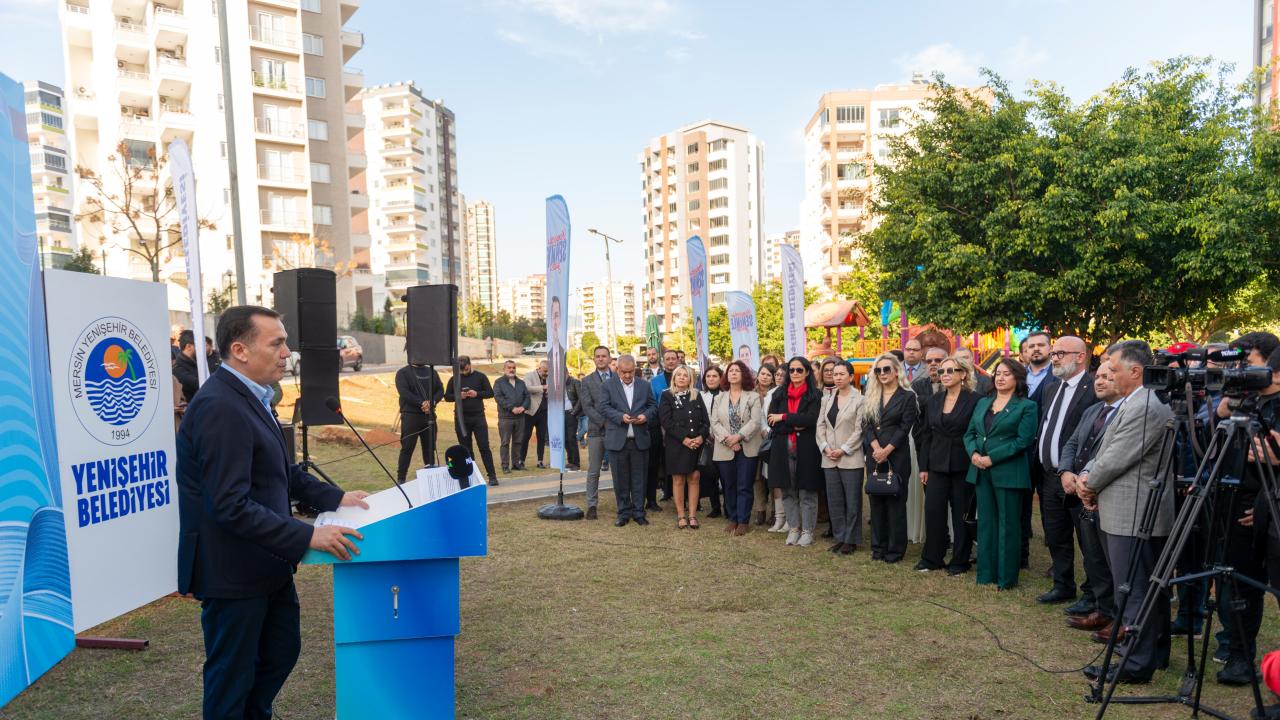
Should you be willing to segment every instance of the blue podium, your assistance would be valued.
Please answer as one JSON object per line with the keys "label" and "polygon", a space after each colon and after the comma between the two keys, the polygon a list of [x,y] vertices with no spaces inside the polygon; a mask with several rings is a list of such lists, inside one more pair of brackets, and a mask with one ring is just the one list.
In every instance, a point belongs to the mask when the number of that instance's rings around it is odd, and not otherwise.
{"label": "blue podium", "polygon": [[371,718],[455,718],[455,638],[460,632],[459,589],[459,558],[487,554],[487,488],[479,473],[474,474],[469,488],[449,491],[458,486],[444,468],[429,468],[403,487],[415,506],[410,510],[399,490],[392,488],[366,498],[371,509],[345,508],[317,517],[317,523],[346,525],[361,530],[360,555],[345,563],[324,552],[308,551],[303,564],[332,564],[337,719],[344,720]]}

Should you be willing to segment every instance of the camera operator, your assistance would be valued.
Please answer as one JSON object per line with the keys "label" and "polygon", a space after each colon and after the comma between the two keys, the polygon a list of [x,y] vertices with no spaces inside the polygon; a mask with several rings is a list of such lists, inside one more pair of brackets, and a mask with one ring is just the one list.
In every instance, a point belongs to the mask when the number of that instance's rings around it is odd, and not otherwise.
{"label": "camera operator", "polygon": [[[1265,563],[1268,549],[1267,535],[1255,533],[1255,508],[1265,507],[1265,497],[1261,493],[1262,479],[1254,462],[1255,449],[1232,444],[1224,448],[1225,457],[1222,464],[1224,477],[1234,476],[1241,481],[1226,515],[1226,531],[1223,563],[1234,568],[1243,575],[1261,582],[1267,582]],[[1243,583],[1236,584],[1242,605],[1233,617],[1229,606],[1233,600],[1233,588],[1228,583],[1218,583],[1218,611],[1230,633],[1228,658],[1225,666],[1217,675],[1218,683],[1230,685],[1249,685],[1255,670],[1256,642],[1263,611],[1262,591]],[[1274,418],[1280,402],[1280,356],[1277,352],[1280,341],[1271,333],[1253,332],[1242,336],[1231,343],[1231,348],[1246,351],[1245,362],[1251,367],[1271,367],[1273,380],[1269,386],[1258,391],[1254,407],[1247,394],[1225,392],[1217,412],[1220,417],[1229,417],[1233,412],[1244,411],[1257,418]],[[1270,358],[1275,358],[1276,366],[1269,363]],[[1264,462],[1271,457],[1267,452]]]}
{"label": "camera operator", "polygon": [[444,398],[443,385],[439,375],[432,366],[408,364],[398,370],[395,377],[395,384],[399,399],[399,409],[401,417],[401,446],[397,467],[397,478],[401,483],[405,482],[416,444],[421,443],[421,450],[424,466],[432,465],[436,442],[436,419],[435,408]]}

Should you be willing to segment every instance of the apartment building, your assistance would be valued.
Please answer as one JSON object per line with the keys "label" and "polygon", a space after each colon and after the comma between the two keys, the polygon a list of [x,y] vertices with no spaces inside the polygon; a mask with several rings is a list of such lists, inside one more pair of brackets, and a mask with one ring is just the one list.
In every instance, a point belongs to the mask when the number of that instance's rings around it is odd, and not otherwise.
{"label": "apartment building", "polygon": [[[321,84],[309,83],[306,110],[313,234],[317,242],[328,249],[333,258],[344,258],[337,270],[337,315],[340,325],[355,311],[357,289],[371,290],[369,259],[371,240],[368,230],[369,197],[364,186],[365,158],[363,153],[348,153],[348,145],[364,128],[363,113],[347,113],[347,103],[353,101],[363,86],[363,73],[347,64],[364,46],[363,33],[345,27],[358,8],[358,0],[304,0],[301,4],[303,66],[307,78],[324,80]],[[370,304],[365,306],[366,316],[374,313],[371,294],[365,292]]]}
{"label": "apartment building", "polygon": [[581,320],[580,328],[582,332],[594,332],[601,342],[608,343],[619,335],[643,335],[643,320],[639,289],[634,282],[615,281],[611,286],[604,280],[585,284],[573,290],[571,301]]}
{"label": "apartment building", "polygon": [[533,321],[545,318],[546,274],[532,274],[525,277],[497,283],[497,312],[506,311],[512,319],[523,318]]}
{"label": "apartment building", "polygon": [[[331,12],[345,20],[358,6],[357,0],[227,0],[229,48],[221,48],[216,3],[186,0],[69,0],[58,5],[63,29],[67,98],[72,127],[71,157],[104,178],[107,192],[120,193],[119,167],[142,168],[146,184],[169,182],[165,172],[153,172],[171,141],[182,137],[190,147],[197,180],[197,213],[214,227],[200,231],[203,286],[212,291],[233,283],[235,264],[228,158],[233,146],[228,143],[224,107],[233,104],[234,151],[239,173],[239,205],[247,300],[270,305],[273,271],[296,266],[335,266],[349,261],[349,243],[340,246],[330,229],[336,223],[349,223],[346,215],[333,216],[332,205],[314,202],[311,181],[312,139],[344,138],[345,127],[326,125],[326,110],[317,109],[314,121],[308,104],[351,93],[364,82],[359,73],[341,71],[341,64],[308,62],[304,49],[316,49],[319,36],[303,32],[303,14]],[[116,232],[100,218],[84,218],[76,231],[105,261],[106,274],[151,279],[149,263],[129,248],[161,248],[159,277],[170,285],[170,308],[186,310],[186,271],[179,244],[170,244],[175,229]],[[89,201],[87,183],[77,179],[74,191],[79,208]],[[335,59],[349,52],[340,39],[324,45]],[[231,95],[224,96],[222,65],[230,62]],[[313,236],[318,227],[330,246],[329,252],[319,252]],[[153,195],[142,186],[140,196]]]}
{"label": "apartment building", "polygon": [[493,206],[484,200],[466,204],[465,258],[466,262],[465,282],[470,300],[479,303],[493,313],[497,311],[497,259],[496,220]]}
{"label": "apartment building", "polygon": [[74,210],[72,173],[75,169],[70,154],[64,94],[60,87],[40,81],[26,81],[24,85],[27,136],[30,148],[31,169],[38,243],[42,267],[62,268],[77,248],[73,224]]}
{"label": "apartment building", "polygon": [[799,230],[790,230],[782,233],[771,233],[766,235],[764,253],[764,269],[761,276],[761,282],[767,283],[782,280],[781,245],[789,245],[799,250],[801,243]]}
{"label": "apartment building", "polygon": [[751,289],[763,270],[763,144],[744,128],[709,120],[690,125],[651,140],[638,156],[641,174],[645,276],[645,314],[657,314],[663,332],[673,332],[685,322],[689,312],[686,240],[695,234],[702,238],[708,255],[709,301],[721,304],[725,291]]}
{"label": "apartment building", "polygon": [[875,167],[889,162],[889,140],[906,132],[913,118],[923,116],[921,105],[933,91],[919,73],[909,85],[881,85],[871,90],[834,91],[823,94],[805,129],[803,150],[805,193],[801,205],[800,248],[805,261],[806,284],[833,290],[844,276],[853,270],[855,261],[854,237],[874,228],[876,220],[871,211]]}
{"label": "apartment building", "polygon": [[1265,71],[1258,88],[1257,103],[1269,105],[1280,96],[1280,75],[1277,71],[1277,61],[1280,56],[1280,50],[1275,41],[1275,20],[1280,11],[1280,0],[1254,0],[1254,67],[1264,67]]}
{"label": "apartment building", "polygon": [[403,312],[405,289],[418,284],[459,283],[462,277],[462,255],[463,217],[457,183],[456,133],[453,113],[440,101],[430,101],[414,83],[395,83],[366,88],[357,99],[364,118],[363,143],[367,158],[365,186],[370,200],[368,209],[374,306],[381,308],[388,297],[395,312]]}

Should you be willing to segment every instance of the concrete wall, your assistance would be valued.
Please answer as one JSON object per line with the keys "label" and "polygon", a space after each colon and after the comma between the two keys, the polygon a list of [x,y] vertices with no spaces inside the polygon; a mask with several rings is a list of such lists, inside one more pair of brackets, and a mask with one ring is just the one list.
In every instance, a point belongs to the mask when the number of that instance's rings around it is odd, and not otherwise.
{"label": "concrete wall", "polygon": [[[340,331],[341,334],[348,334],[357,339],[363,349],[366,364],[403,364],[407,361],[404,346],[405,339],[401,336],[391,336],[355,331]],[[461,336],[459,340],[459,354],[468,355],[480,362],[486,357],[485,341]],[[495,345],[495,358],[514,357],[520,355],[522,346],[514,341],[498,339]]]}

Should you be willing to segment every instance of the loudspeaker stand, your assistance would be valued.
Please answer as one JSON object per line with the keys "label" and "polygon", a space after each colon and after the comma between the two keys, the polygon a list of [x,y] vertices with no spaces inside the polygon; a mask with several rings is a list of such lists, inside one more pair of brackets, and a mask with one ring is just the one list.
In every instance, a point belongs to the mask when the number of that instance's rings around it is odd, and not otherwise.
{"label": "loudspeaker stand", "polygon": [[539,518],[546,520],[581,520],[584,516],[584,511],[575,505],[568,505],[564,504],[563,470],[560,474],[557,502],[540,507],[538,511]]}

